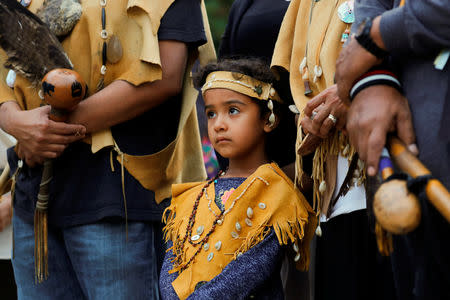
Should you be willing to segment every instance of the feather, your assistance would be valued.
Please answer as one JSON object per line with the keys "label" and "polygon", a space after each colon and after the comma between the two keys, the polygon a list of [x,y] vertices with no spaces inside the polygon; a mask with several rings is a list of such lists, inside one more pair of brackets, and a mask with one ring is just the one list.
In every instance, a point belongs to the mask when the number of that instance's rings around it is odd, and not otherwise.
{"label": "feather", "polygon": [[35,87],[39,84],[41,80],[47,72],[55,68],[73,68],[72,64],[55,35],[50,30],[39,18],[20,5],[16,0],[0,0],[0,46],[6,53],[8,57],[5,63],[6,68],[12,69],[29,80]]}

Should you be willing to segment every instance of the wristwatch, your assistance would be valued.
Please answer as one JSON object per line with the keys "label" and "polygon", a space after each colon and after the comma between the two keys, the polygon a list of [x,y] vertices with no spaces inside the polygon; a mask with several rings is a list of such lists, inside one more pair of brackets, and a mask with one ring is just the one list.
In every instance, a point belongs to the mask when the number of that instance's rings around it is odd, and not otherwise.
{"label": "wristwatch", "polygon": [[373,19],[371,18],[366,18],[360,25],[360,26],[357,33],[356,32],[355,38],[360,45],[368,51],[375,56],[380,59],[384,59],[388,54],[388,52],[384,50],[377,46],[370,35],[372,24]]}

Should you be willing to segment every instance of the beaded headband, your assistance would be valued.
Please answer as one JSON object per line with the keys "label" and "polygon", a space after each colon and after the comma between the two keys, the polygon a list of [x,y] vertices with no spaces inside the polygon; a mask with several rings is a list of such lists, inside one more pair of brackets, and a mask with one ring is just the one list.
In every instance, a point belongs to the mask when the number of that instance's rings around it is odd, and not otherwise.
{"label": "beaded headband", "polygon": [[271,84],[256,79],[250,76],[235,72],[225,71],[217,71],[209,74],[201,90],[203,97],[206,90],[217,88],[225,88],[248,96],[256,99],[268,101],[267,106],[271,112],[269,119],[271,126],[274,126],[276,117],[273,111],[273,105],[272,100],[282,103],[283,102],[276,91]]}
{"label": "beaded headband", "polygon": [[221,71],[217,71],[209,74],[201,90],[203,95],[207,90],[215,88],[223,88],[235,91],[253,98],[256,98],[260,100],[273,100],[282,103],[283,102],[276,91],[272,86],[272,84],[261,81],[254,78],[237,72]]}

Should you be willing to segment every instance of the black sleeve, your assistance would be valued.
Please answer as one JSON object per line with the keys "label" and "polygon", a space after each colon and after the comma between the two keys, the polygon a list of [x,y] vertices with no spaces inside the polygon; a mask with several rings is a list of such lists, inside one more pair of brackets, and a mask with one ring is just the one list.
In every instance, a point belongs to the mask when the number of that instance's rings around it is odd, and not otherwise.
{"label": "black sleeve", "polygon": [[164,16],[162,17],[160,26],[158,32],[158,40],[174,40],[186,43],[190,46],[199,46],[207,42],[201,13],[200,0],[175,0],[166,12]]}
{"label": "black sleeve", "polygon": [[230,44],[229,46],[230,40],[230,23],[228,23],[226,27],[225,31],[221,38],[218,51],[218,57],[221,58],[228,56],[230,52]]}
{"label": "black sleeve", "polygon": [[232,33],[236,30],[237,24],[236,24],[238,16],[242,11],[243,9],[248,7],[251,2],[242,0],[237,0],[232,3],[231,9],[230,8],[226,27],[221,39],[219,46],[218,53],[218,58],[225,58],[231,56],[231,47],[230,43]]}
{"label": "black sleeve", "polygon": [[238,1],[234,1],[230,9],[226,27],[221,39],[219,46],[218,53],[218,57],[221,58],[228,56],[230,53],[230,38],[231,32],[234,22],[234,17],[236,13],[236,6]]}

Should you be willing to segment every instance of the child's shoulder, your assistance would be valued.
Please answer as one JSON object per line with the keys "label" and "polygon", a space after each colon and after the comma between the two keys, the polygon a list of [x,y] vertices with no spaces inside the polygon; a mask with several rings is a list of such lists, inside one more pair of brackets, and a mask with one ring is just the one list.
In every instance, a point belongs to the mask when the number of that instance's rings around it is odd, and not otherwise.
{"label": "child's shoulder", "polygon": [[258,177],[265,179],[270,181],[267,187],[270,188],[271,183],[276,186],[285,188],[291,192],[295,190],[294,184],[292,181],[276,163],[272,162],[273,163],[268,163],[260,166],[251,176]]}
{"label": "child's shoulder", "polygon": [[172,199],[177,199],[185,196],[189,197],[190,194],[197,193],[197,194],[200,192],[207,182],[203,181],[204,182],[191,182],[175,184],[172,185]]}
{"label": "child's shoulder", "polygon": [[[292,199],[297,199],[302,196],[297,189],[295,189],[294,184],[286,174],[281,169],[276,163],[268,163],[262,165],[252,174],[247,178],[224,178],[219,181],[227,181],[218,184],[232,185],[239,192],[244,189],[246,194],[251,197],[261,197],[261,195],[273,194],[273,196],[278,196],[274,199],[282,199],[282,201],[292,201]],[[172,206],[190,206],[208,185],[208,192],[209,190],[209,186],[207,181],[201,182],[193,182],[177,184],[172,185]]]}

